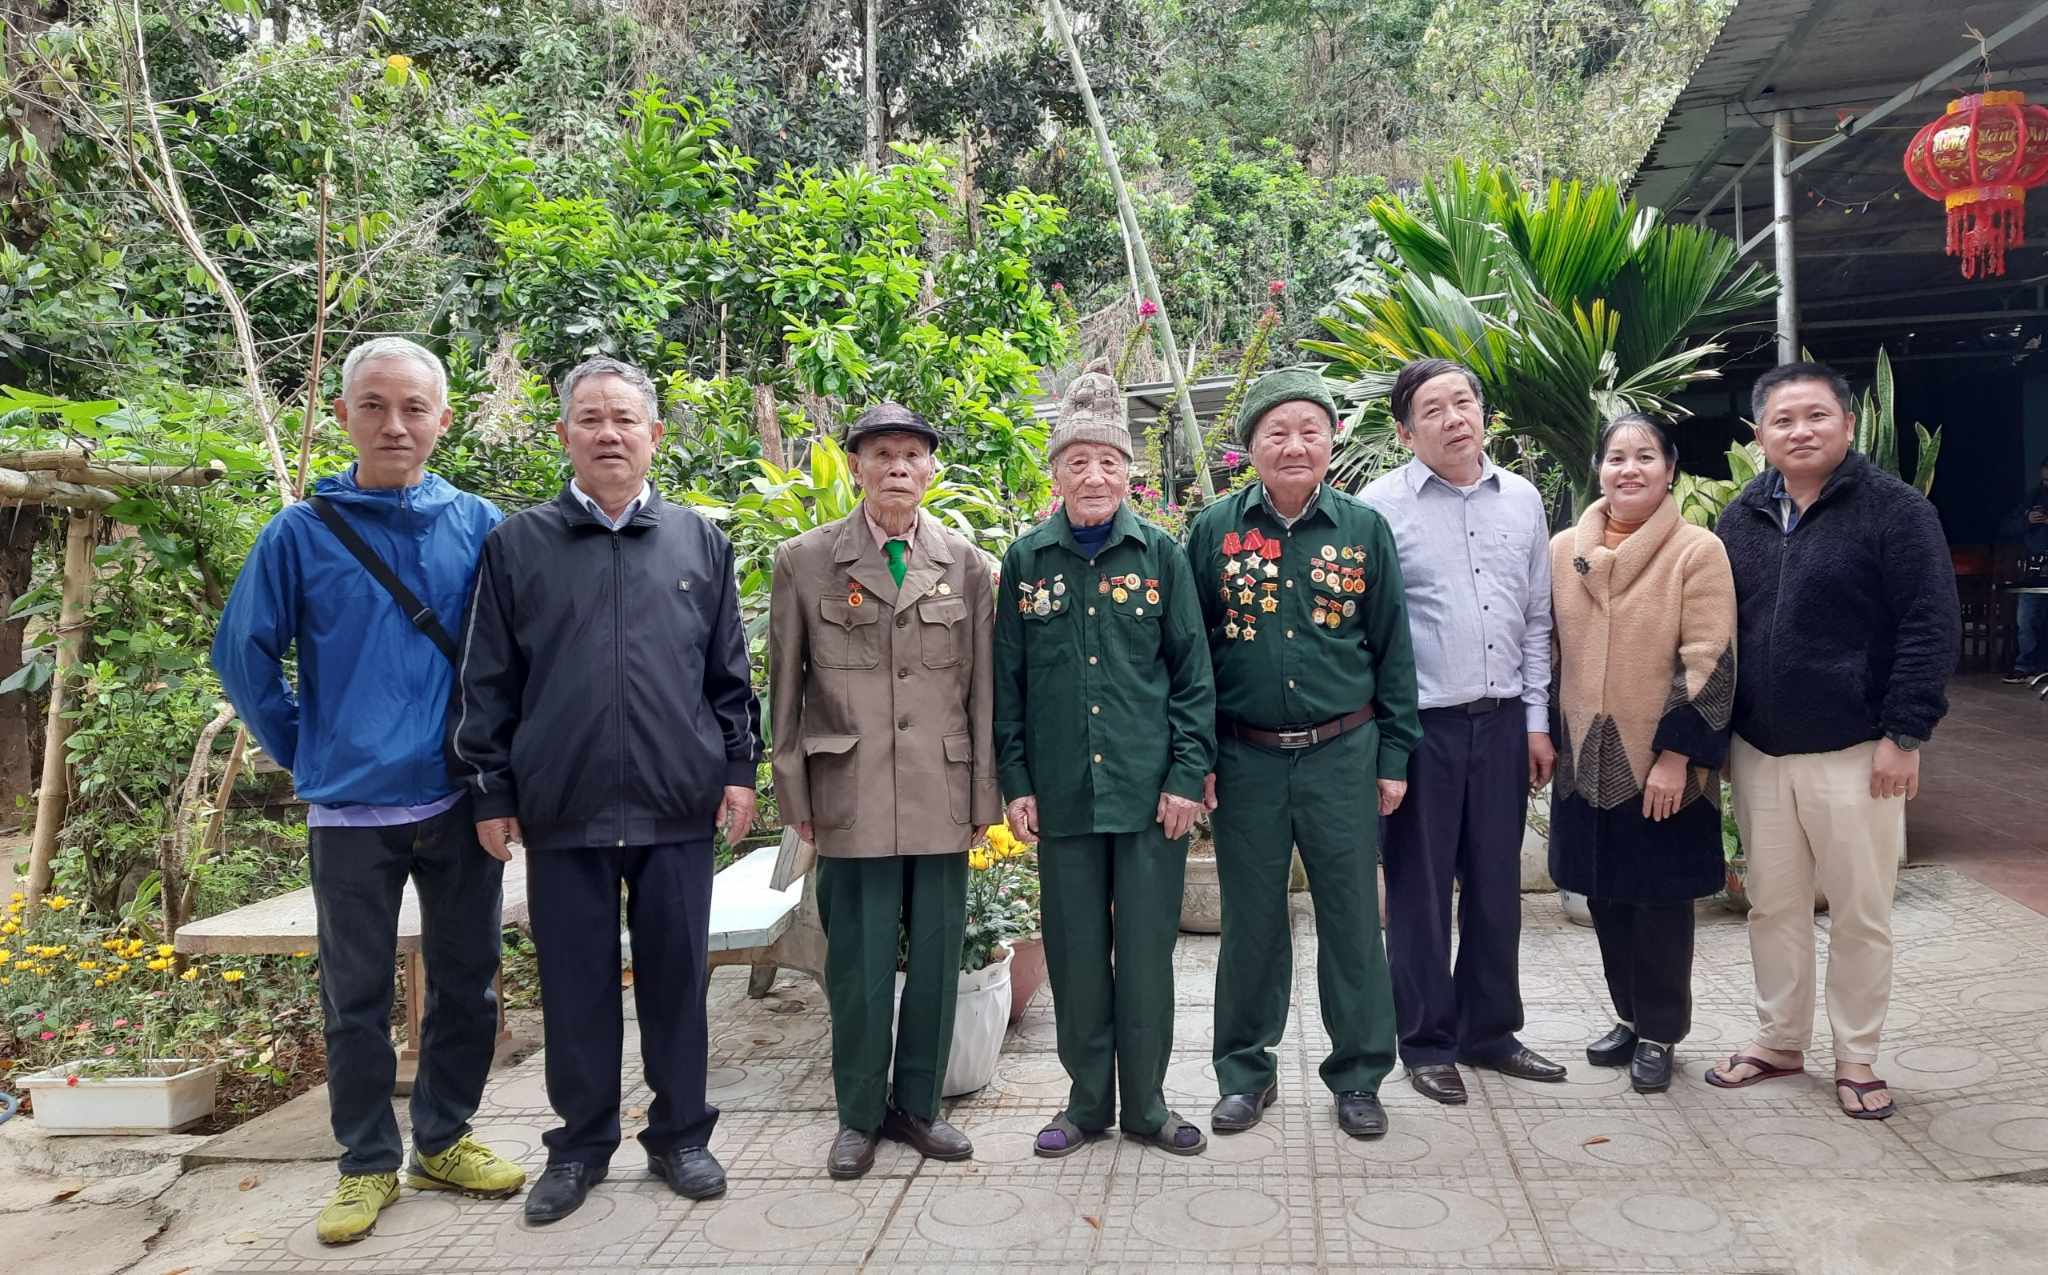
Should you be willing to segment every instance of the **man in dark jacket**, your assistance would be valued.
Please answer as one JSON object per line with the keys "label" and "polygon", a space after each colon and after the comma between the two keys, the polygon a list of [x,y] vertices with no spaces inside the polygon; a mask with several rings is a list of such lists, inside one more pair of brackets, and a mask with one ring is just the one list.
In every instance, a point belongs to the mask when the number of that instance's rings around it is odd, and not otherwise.
{"label": "man in dark jacket", "polygon": [[[2048,572],[2048,456],[2040,463],[2037,486],[2007,515],[2000,528],[2001,539],[2020,544],[2025,582],[2033,586],[2048,582],[2041,577]],[[2021,593],[2016,598],[2017,626],[2017,650],[2013,667],[2004,680],[2010,683],[2028,682],[2048,670],[2048,595]]]}
{"label": "man in dark jacket", "polygon": [[559,497],[506,520],[486,542],[466,630],[450,749],[453,767],[472,795],[482,845],[503,858],[512,839],[527,846],[530,907],[545,1007],[546,1075],[549,1099],[564,1124],[545,1135],[549,1164],[525,1205],[529,1222],[552,1222],[574,1211],[605,1176],[618,1143],[622,1046],[619,928],[620,890],[626,888],[642,1054],[654,1099],[641,1140],[652,1173],[692,1200],[724,1192],[725,1172],[706,1147],[718,1114],[706,1101],[706,984],[714,825],[737,843],[751,826],[761,748],[730,542],[700,515],[665,501],[645,479],[662,432],[653,383],[635,367],[599,357],[572,369],[561,386],[561,436],[576,475]]}
{"label": "man in dark jacket", "polygon": [[[455,676],[453,664],[317,513],[340,519],[445,630],[458,626],[484,539],[502,516],[488,501],[460,491],[424,468],[451,419],[444,368],[433,352],[400,337],[361,343],[346,358],[335,411],[358,455],[347,472],[320,480],[312,500],[291,505],[269,521],[245,562],[218,627],[212,655],[222,686],[269,757],[291,770],[298,795],[306,800],[333,1135],[342,1148],[339,1188],[315,1224],[320,1242],[343,1245],[369,1236],[382,1209],[396,1201],[403,1144],[390,1101],[397,1065],[389,1034],[399,910],[407,879],[417,887],[431,981],[418,1072],[409,1100],[414,1142],[411,1184],[484,1196],[511,1194],[525,1181],[523,1171],[470,1139],[468,1121],[480,1102],[495,1045],[502,864],[478,847],[467,798],[440,765],[446,712]],[[285,678],[283,660],[296,648],[298,690]]]}
{"label": "man in dark jacket", "polygon": [[1845,380],[1824,365],[1794,362],[1765,373],[1752,391],[1756,433],[1769,465],[1724,512],[1718,527],[1733,570],[1738,606],[1738,665],[1730,763],[1735,807],[1748,864],[1749,924],[1761,1029],[1753,1044],[1707,1075],[1710,1083],[1732,1088],[1799,1072],[1812,1035],[1815,990],[1814,901],[1818,882],[1832,910],[1827,995],[1839,1106],[1854,1119],[1885,1119],[1894,1107],[1873,1071],[1892,980],[1891,902],[1904,844],[1904,801],[1917,794],[1920,748],[1947,710],[1945,686],[1960,651],[1960,612],[1948,547],[1935,509],[1913,488],[1849,449],[1856,425]]}

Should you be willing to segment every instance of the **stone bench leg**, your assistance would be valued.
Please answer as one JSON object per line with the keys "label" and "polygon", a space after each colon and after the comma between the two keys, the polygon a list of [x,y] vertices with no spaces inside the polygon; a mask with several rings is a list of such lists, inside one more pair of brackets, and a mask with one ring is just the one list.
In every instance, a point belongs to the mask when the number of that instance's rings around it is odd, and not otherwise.
{"label": "stone bench leg", "polygon": [[766,950],[765,959],[753,962],[748,984],[748,997],[756,999],[764,998],[770,992],[779,969],[790,969],[809,975],[822,991],[824,985],[825,939],[815,893],[815,872],[805,875],[802,900],[789,928]]}

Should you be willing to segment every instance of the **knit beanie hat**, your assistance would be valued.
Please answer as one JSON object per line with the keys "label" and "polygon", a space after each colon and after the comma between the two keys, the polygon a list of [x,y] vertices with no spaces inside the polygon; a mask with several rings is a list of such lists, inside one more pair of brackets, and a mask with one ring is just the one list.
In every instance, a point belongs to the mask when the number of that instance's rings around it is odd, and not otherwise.
{"label": "knit beanie hat", "polygon": [[1269,372],[1261,376],[1249,389],[1236,422],[1236,432],[1240,445],[1248,445],[1260,418],[1273,408],[1291,401],[1307,401],[1320,405],[1328,415],[1333,431],[1341,425],[1338,408],[1325,380],[1318,371],[1305,367],[1294,367]]}
{"label": "knit beanie hat", "polygon": [[1134,458],[1133,445],[1127,423],[1124,395],[1111,373],[1109,360],[1103,358],[1093,361],[1067,388],[1062,399],[1057,420],[1048,444],[1048,460],[1055,459],[1066,446],[1079,442],[1100,443],[1115,447],[1128,459]]}

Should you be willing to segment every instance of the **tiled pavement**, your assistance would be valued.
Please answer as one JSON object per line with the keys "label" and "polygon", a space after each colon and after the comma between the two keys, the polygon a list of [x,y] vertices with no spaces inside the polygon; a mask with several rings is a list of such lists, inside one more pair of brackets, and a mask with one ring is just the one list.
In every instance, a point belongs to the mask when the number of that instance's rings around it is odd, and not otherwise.
{"label": "tiled pavement", "polygon": [[[1882,1070],[1894,1083],[1903,1110],[1889,1122],[1852,1122],[1835,1115],[1822,1052],[1810,1077],[1730,1092],[1706,1088],[1699,1073],[1751,1032],[1746,940],[1738,917],[1703,909],[1698,947],[1696,1035],[1681,1048],[1685,1074],[1667,1096],[1634,1096],[1619,1073],[1586,1068],[1579,1048],[1608,1025],[1592,933],[1566,925],[1546,898],[1525,900],[1524,974],[1530,1043],[1574,1063],[1570,1084],[1541,1086],[1478,1073],[1467,1108],[1437,1108],[1393,1077],[1384,1092],[1393,1129],[1371,1144],[1341,1137],[1313,1068],[1328,1040],[1316,1015],[1313,918],[1297,909],[1294,1015],[1279,1054],[1283,1100],[1256,1131],[1213,1141],[1208,1156],[1186,1160],[1110,1138],[1060,1162],[1034,1159],[1030,1139],[1060,1105],[1065,1083],[1052,1051],[1051,997],[1043,992],[1008,1041],[996,1082],[949,1113],[978,1143],[973,1163],[939,1166],[888,1143],[865,1181],[834,1184],[821,1169],[833,1126],[825,1009],[816,987],[786,975],[766,1001],[746,1000],[744,970],[722,972],[714,983],[714,1098],[724,1110],[713,1145],[732,1178],[726,1199],[691,1205],[644,1177],[630,1141],[584,1210],[552,1228],[526,1228],[517,1201],[488,1204],[409,1194],[362,1245],[323,1251],[303,1221],[264,1234],[223,1269],[243,1271],[524,1272],[581,1270],[876,1271],[1228,1270],[1767,1271],[1818,1269],[1800,1255],[1807,1238],[1776,1201],[1810,1187],[1932,1185],[2048,1168],[2048,919],[1951,870],[1909,871],[1900,886],[1898,988]],[[1168,1076],[1170,1102],[1198,1119],[1215,1096],[1206,1058],[1216,939],[1184,935],[1180,948],[1179,1055]],[[484,1138],[538,1169],[547,1113],[537,1057],[495,1079],[479,1124]],[[650,1095],[628,1090],[629,1118],[642,1113]]]}

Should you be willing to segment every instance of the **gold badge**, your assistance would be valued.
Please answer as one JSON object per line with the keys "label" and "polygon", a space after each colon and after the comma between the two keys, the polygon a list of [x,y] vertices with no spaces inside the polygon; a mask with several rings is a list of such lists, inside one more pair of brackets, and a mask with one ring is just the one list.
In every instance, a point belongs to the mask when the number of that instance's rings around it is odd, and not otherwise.
{"label": "gold badge", "polygon": [[1120,605],[1124,603],[1128,600],[1128,592],[1123,586],[1119,585],[1113,589],[1111,595],[1114,602]]}
{"label": "gold badge", "polygon": [[1147,590],[1144,596],[1147,603],[1156,606],[1160,603],[1160,596],[1159,592],[1156,588]]}

